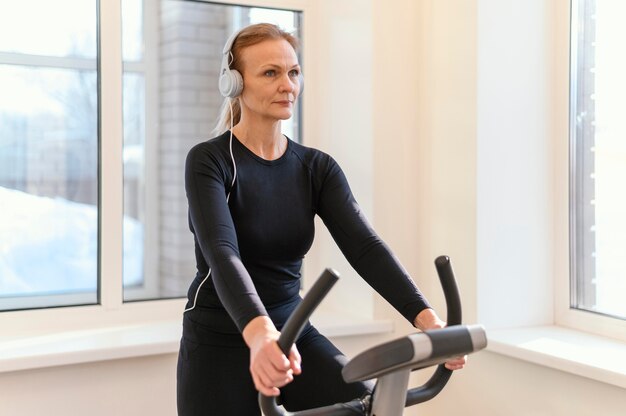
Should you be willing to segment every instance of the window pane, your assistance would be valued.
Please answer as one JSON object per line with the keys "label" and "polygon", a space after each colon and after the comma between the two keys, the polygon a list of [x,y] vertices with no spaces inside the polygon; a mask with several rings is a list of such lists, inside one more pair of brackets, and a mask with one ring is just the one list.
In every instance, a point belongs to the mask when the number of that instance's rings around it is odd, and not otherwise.
{"label": "window pane", "polygon": [[626,249],[626,194],[623,190],[626,179],[626,128],[623,122],[623,98],[626,94],[626,58],[622,52],[626,31],[623,20],[626,15],[626,2],[613,0],[581,0],[575,5],[579,20],[572,25],[578,28],[578,39],[574,41],[576,60],[573,64],[576,94],[572,94],[575,117],[573,148],[574,184],[572,203],[574,215],[572,232],[575,237],[572,254],[575,259],[573,263],[572,307],[626,318],[626,303],[622,300],[626,294]]}
{"label": "window pane", "polygon": [[[188,227],[187,204],[184,188],[184,165],[187,152],[195,144],[210,138],[223,99],[218,90],[218,76],[224,42],[233,31],[248,24],[261,21],[275,23],[289,31],[296,31],[300,14],[296,12],[176,0],[144,0],[142,15],[127,11],[138,0],[122,0],[123,44],[130,50],[144,50],[138,60],[125,55],[124,72],[124,206],[125,213],[124,234],[124,297],[125,301],[179,297],[184,297],[196,272],[193,239]],[[295,141],[300,137],[297,116],[288,123],[283,123],[283,132]],[[129,31],[127,27],[144,28],[145,34]]]}
{"label": "window pane", "polygon": [[2,0],[0,4],[0,52],[5,52],[62,57],[76,57],[95,58],[97,54],[96,35],[96,0],[57,0],[53,1],[37,0],[26,0],[12,1]]}
{"label": "window pane", "polygon": [[92,303],[97,303],[98,202],[97,115],[97,75],[95,70],[75,70],[0,64],[0,133],[0,204],[2,211],[0,218],[0,310]]}
{"label": "window pane", "polygon": [[122,31],[124,35],[122,45],[123,57],[124,61],[140,61],[143,59],[144,43],[144,35],[143,4],[143,0],[124,0],[121,5],[123,18],[122,21]]}

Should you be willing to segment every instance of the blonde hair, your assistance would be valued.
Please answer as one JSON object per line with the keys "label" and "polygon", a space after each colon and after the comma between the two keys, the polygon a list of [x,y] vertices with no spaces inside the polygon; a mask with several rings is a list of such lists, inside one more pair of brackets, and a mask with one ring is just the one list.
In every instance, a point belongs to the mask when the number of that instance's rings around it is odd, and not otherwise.
{"label": "blonde hair", "polygon": [[[299,46],[299,42],[295,36],[281,29],[277,25],[266,23],[260,23],[248,26],[241,30],[234,41],[231,48],[232,60],[229,67],[242,73],[241,51],[245,48],[262,42],[266,40],[283,39],[287,41],[297,53]],[[231,105],[232,107],[232,126],[236,125],[240,121],[241,115],[241,109],[239,101],[239,97],[230,98],[226,97],[221,106],[217,123],[212,133],[213,137],[219,135],[230,129],[231,125]]]}

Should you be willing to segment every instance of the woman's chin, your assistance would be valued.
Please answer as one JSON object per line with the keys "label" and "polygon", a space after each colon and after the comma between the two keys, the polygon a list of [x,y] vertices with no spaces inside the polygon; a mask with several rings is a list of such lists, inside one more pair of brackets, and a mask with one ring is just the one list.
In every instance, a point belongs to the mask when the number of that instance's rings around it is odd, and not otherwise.
{"label": "woman's chin", "polygon": [[279,120],[286,120],[290,119],[293,115],[291,111],[287,111],[289,112],[282,112],[278,114],[276,114],[276,118]]}

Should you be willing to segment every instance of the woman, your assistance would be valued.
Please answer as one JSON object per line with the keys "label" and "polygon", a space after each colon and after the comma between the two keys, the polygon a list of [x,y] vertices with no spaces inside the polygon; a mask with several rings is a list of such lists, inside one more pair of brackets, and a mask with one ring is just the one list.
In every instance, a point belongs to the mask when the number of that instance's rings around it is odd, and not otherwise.
{"label": "woman", "polygon": [[[323,152],[300,145],[281,134],[281,121],[291,117],[301,86],[300,68],[296,54],[297,42],[293,36],[270,24],[257,24],[243,29],[227,43],[219,88],[226,97],[218,136],[191,149],[187,158],[185,177],[191,230],[194,236],[198,271],[189,291],[189,301],[185,312],[178,366],[178,409],[180,415],[258,415],[257,392],[278,397],[287,410],[293,411],[351,400],[369,391],[372,386],[367,383],[346,384],[340,375],[346,358],[313,327],[308,324],[287,358],[276,344],[281,328],[299,301],[300,273],[303,258],[313,242],[315,214],[320,216],[340,248],[357,272],[415,326],[421,330],[444,326],[401,265],[368,224],[353,196],[343,173],[335,161]],[[465,360],[461,358],[446,363],[449,369],[463,368]],[[227,80],[233,70],[237,70],[243,80]]]}

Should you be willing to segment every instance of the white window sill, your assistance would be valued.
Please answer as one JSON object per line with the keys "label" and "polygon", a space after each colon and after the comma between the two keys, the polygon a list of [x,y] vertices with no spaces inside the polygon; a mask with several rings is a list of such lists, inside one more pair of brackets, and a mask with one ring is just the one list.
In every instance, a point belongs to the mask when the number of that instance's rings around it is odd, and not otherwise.
{"label": "white window sill", "polygon": [[393,332],[394,328],[392,320],[387,320],[367,318],[334,313],[321,308],[312,315],[311,322],[323,334],[328,337],[337,337],[350,336],[369,335],[387,333]]}
{"label": "white window sill", "polygon": [[[39,336],[14,338],[0,337],[0,373],[56,366],[172,353],[177,353],[182,329],[180,320],[134,325],[75,331]],[[343,318],[339,320],[322,314],[316,314],[313,321],[321,332],[330,337],[373,334],[393,331],[392,321]]]}
{"label": "white window sill", "polygon": [[573,374],[620,387],[626,389],[626,343],[565,328],[553,326],[489,330],[487,334],[489,342],[487,349],[493,352]]}
{"label": "white window sill", "polygon": [[5,372],[117,359],[169,353],[177,351],[180,339],[181,327],[181,321],[165,321],[156,323],[127,326],[108,327],[99,329],[71,331],[40,336],[13,338],[0,338],[0,372]]}

